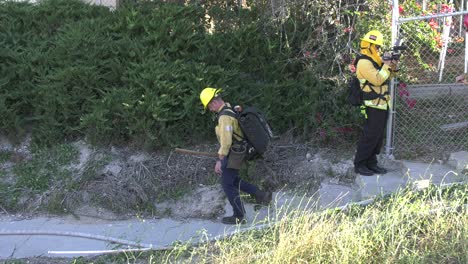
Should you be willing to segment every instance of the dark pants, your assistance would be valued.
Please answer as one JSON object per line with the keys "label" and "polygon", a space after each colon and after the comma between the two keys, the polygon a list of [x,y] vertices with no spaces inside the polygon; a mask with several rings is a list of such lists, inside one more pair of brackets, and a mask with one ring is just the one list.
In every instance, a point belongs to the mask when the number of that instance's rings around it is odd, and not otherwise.
{"label": "dark pants", "polygon": [[388,111],[369,107],[366,107],[367,118],[362,133],[358,142],[357,149],[354,161],[354,164],[356,167],[373,165],[377,164],[377,157],[376,155],[380,153],[380,149],[382,148],[384,135],[388,116]]}
{"label": "dark pants", "polygon": [[245,210],[242,202],[240,196],[240,191],[253,195],[257,192],[258,188],[254,185],[240,179],[239,174],[239,170],[231,169],[226,168],[227,162],[227,157],[225,157],[222,162],[222,176],[221,183],[224,191],[230,203],[233,208],[234,216],[241,217],[245,216]]}

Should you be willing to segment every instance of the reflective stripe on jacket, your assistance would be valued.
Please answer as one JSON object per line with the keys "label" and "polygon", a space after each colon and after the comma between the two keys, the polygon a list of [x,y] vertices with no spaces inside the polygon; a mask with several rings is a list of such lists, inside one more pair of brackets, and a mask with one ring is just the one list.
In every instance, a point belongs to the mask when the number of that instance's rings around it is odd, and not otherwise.
{"label": "reflective stripe on jacket", "polygon": [[[390,100],[390,96],[388,93],[388,87],[387,82],[391,77],[390,66],[384,64],[380,70],[375,68],[372,62],[367,59],[362,59],[358,61],[356,67],[356,71],[357,77],[361,83],[361,87],[364,92],[370,92],[372,91],[369,85],[371,85],[373,90],[377,93],[383,95],[386,99],[386,100],[379,98],[372,100],[365,100],[364,103],[367,107],[372,107],[380,109],[387,109]],[[363,86],[367,79],[368,85]]]}
{"label": "reflective stripe on jacket", "polygon": [[[215,129],[216,134],[219,144],[220,142],[220,147],[218,151],[219,155],[227,156],[229,152],[232,143],[233,135],[235,139],[240,141],[243,135],[237,120],[236,118],[226,115],[221,115],[218,119],[218,123]],[[231,107],[229,103],[225,103],[218,111],[218,115],[222,109],[226,106]]]}

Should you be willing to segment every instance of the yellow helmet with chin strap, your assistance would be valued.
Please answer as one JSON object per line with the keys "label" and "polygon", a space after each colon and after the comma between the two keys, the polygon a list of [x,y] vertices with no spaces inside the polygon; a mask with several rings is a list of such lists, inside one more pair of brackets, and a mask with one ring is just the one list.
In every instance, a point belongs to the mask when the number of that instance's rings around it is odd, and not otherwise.
{"label": "yellow helmet with chin strap", "polygon": [[376,30],[371,30],[373,31],[370,31],[360,40],[364,41],[381,46],[383,46],[383,37],[382,33]]}
{"label": "yellow helmet with chin strap", "polygon": [[208,88],[203,89],[201,93],[200,94],[200,98],[205,110],[208,106],[208,105],[212,100],[214,98],[223,90],[221,89],[214,88],[206,87]]}

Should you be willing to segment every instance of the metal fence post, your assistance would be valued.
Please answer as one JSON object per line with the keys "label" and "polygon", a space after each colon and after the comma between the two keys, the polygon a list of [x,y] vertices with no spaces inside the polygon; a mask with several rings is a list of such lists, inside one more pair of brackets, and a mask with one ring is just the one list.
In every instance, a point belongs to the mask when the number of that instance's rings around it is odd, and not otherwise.
{"label": "metal fence post", "polygon": [[[465,28],[465,52],[464,56],[465,58],[464,69],[464,73],[467,73],[468,71],[468,41],[466,41],[466,40],[468,37],[468,30],[466,29]],[[468,11],[468,1],[466,1],[466,8]],[[464,21],[464,17],[462,15],[460,21]],[[462,27],[463,23],[460,23],[462,29]],[[460,34],[461,36],[461,31]],[[463,6],[462,7],[463,9]]]}
{"label": "metal fence post", "polygon": [[[395,102],[394,104],[395,92],[395,84],[396,82],[393,76],[390,83],[390,97],[389,114],[387,123],[386,140],[385,153],[387,157],[391,157],[393,148],[393,121],[395,112],[394,110]],[[393,46],[396,41],[398,32],[398,24],[397,24],[399,16],[398,0],[393,0],[392,20],[391,27],[391,45]]]}

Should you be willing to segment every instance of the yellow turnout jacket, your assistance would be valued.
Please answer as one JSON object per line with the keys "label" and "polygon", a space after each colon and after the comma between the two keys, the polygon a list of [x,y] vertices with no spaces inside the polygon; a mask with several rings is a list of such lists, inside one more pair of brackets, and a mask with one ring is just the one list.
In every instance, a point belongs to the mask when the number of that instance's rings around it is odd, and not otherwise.
{"label": "yellow turnout jacket", "polygon": [[[218,151],[219,155],[227,156],[233,141],[233,135],[237,141],[241,141],[243,136],[243,135],[238,122],[236,118],[226,115],[221,115],[218,119],[218,123],[215,129],[216,134],[219,144],[220,142],[220,147]],[[222,111],[225,106],[231,107],[229,103],[226,103],[218,109],[218,115]],[[227,111],[233,111],[231,110],[224,110]]]}
{"label": "yellow turnout jacket", "polygon": [[[356,66],[356,74],[361,84],[361,88],[362,88],[364,92],[370,92],[373,90],[368,86],[372,86],[372,88],[377,94],[384,95],[387,100],[379,98],[372,100],[365,100],[364,103],[367,106],[385,110],[388,109],[390,98],[387,81],[392,75],[390,66],[383,64],[380,70],[376,69],[372,62],[367,59],[360,59]],[[368,84],[364,86],[364,85],[367,80]]]}

